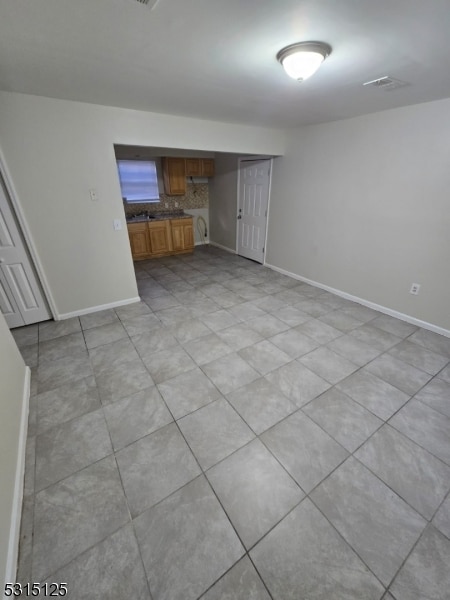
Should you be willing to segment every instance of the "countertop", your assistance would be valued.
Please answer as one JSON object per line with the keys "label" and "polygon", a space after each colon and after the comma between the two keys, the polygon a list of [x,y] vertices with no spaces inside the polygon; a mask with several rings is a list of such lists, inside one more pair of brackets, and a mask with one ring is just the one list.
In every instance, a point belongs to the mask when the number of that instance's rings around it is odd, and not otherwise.
{"label": "countertop", "polygon": [[127,217],[126,220],[127,224],[133,223],[158,221],[162,220],[181,219],[185,219],[192,218],[192,215],[186,214],[183,212],[169,212],[165,213],[156,213],[149,216],[143,215]]}

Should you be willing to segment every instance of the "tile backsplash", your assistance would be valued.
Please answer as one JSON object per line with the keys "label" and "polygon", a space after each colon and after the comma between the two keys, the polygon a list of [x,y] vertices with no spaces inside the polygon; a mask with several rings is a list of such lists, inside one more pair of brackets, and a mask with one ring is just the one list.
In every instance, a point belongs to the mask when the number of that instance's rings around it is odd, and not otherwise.
{"label": "tile backsplash", "polygon": [[[186,194],[178,196],[169,196],[165,194],[160,194],[160,203],[124,204],[126,217],[138,214],[142,212],[155,213],[180,209],[196,209],[209,207],[209,189],[207,183],[189,183],[188,181],[187,186]],[[175,207],[175,203],[178,203],[178,207]],[[167,202],[168,207],[164,206]]]}

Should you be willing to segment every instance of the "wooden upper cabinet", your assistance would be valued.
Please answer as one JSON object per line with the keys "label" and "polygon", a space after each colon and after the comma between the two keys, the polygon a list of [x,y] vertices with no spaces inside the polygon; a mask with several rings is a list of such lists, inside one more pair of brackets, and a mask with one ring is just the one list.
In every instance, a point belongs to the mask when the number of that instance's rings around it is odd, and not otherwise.
{"label": "wooden upper cabinet", "polygon": [[201,167],[201,176],[206,177],[210,177],[214,176],[214,159],[206,158],[202,158],[204,159],[200,159]]}
{"label": "wooden upper cabinet", "polygon": [[164,157],[162,161],[164,184],[165,193],[168,195],[184,195],[186,192],[186,173],[185,160],[184,158],[170,157]]}
{"label": "wooden upper cabinet", "polygon": [[214,159],[206,158],[185,158],[186,166],[186,176],[199,177],[210,177],[214,175]]}
{"label": "wooden upper cabinet", "polygon": [[186,176],[191,177],[200,177],[201,175],[201,166],[200,159],[196,158],[187,158],[185,159],[186,171]]}

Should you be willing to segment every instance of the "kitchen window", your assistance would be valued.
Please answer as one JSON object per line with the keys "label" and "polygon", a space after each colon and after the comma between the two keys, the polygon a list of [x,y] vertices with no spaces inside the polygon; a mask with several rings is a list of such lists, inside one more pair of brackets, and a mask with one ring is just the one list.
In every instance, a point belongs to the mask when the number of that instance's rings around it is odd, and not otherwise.
{"label": "kitchen window", "polygon": [[122,198],[128,203],[155,203],[160,201],[156,165],[155,161],[151,160],[117,160],[117,164],[122,195]]}

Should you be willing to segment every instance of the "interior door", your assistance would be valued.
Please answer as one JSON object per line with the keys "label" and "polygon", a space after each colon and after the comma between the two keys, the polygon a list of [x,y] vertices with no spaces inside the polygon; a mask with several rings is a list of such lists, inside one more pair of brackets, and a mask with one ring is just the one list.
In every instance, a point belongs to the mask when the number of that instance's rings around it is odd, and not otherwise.
{"label": "interior door", "polygon": [[238,242],[237,254],[247,258],[263,263],[264,257],[267,220],[267,214],[269,195],[270,171],[271,159],[257,159],[255,160],[242,160],[240,164],[239,181],[238,218],[238,228],[237,232]]}
{"label": "interior door", "polygon": [[6,187],[0,175],[0,308],[5,317],[7,324],[11,328],[50,319],[50,315],[21,236],[8,200]]}

